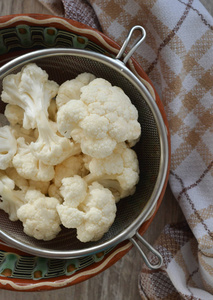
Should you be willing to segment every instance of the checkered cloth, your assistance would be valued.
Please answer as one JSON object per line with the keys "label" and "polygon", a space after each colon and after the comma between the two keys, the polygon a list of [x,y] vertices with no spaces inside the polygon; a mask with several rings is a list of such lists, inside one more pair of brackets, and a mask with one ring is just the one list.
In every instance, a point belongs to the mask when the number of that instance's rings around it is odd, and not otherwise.
{"label": "checkered cloth", "polygon": [[[135,24],[143,25],[147,33],[147,38],[134,55],[151,79],[155,86],[163,102],[170,125],[172,154],[171,161],[170,186],[186,218],[186,223],[166,226],[163,232],[155,244],[155,246],[164,257],[164,265],[160,270],[154,271],[149,270],[144,266],[139,277],[139,289],[142,299],[213,299],[213,167],[213,66],[213,19],[198,0],[94,0],[90,0],[90,3],[85,0],[62,0],[65,16],[82,22],[102,30],[107,35],[122,45],[128,31]],[[60,4],[61,0],[52,0]],[[150,256],[151,261],[155,258]]]}

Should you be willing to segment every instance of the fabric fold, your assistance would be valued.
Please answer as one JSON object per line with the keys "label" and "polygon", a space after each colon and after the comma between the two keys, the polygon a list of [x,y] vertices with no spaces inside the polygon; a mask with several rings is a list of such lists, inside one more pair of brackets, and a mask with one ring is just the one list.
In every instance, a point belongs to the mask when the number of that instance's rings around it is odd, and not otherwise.
{"label": "fabric fold", "polygon": [[[202,299],[211,300],[212,298],[211,290],[207,289],[202,279],[203,278],[198,265],[197,246],[197,242],[188,225],[187,222],[181,222],[183,223],[166,225],[163,231],[155,244],[155,248],[163,255],[164,265],[161,269],[153,271],[149,270],[145,265],[142,270],[138,282],[140,294],[143,299]],[[155,264],[155,257],[151,255],[150,260]]]}
{"label": "fabric fold", "polygon": [[96,14],[93,8],[87,0],[39,0],[49,11],[55,15],[62,16],[82,23],[101,31],[102,30]]}
{"label": "fabric fold", "polygon": [[63,4],[61,0],[39,0],[39,2],[40,2],[53,14],[59,16],[64,16],[64,12],[65,13]]}

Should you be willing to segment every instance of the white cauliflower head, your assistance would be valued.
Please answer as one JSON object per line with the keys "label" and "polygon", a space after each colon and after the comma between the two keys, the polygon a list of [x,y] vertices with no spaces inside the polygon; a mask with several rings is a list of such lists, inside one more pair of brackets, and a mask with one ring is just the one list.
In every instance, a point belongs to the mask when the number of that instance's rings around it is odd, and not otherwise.
{"label": "white cauliflower head", "polygon": [[98,183],[96,182],[89,186],[88,187],[86,183],[80,176],[76,175],[76,176],[68,178],[64,178],[62,181],[62,185],[60,189],[61,193],[64,198],[64,203],[57,206],[57,210],[59,214],[62,223],[65,227],[70,228],[77,228],[77,237],[80,241],[84,242],[95,241],[99,239],[107,232],[114,221],[116,213],[116,206],[115,202],[114,197],[110,191]]}
{"label": "white cauliflower head", "polygon": [[30,146],[31,151],[36,158],[41,161],[45,164],[50,165],[56,165],[60,163],[68,157],[72,155],[78,154],[80,151],[80,145],[74,143],[70,140],[65,137],[61,136],[55,132],[55,128],[51,122],[47,119],[42,112],[37,119],[38,131],[39,135],[36,141],[31,143]]}
{"label": "white cauliflower head", "polygon": [[125,197],[129,196],[135,192],[136,185],[139,180],[139,165],[138,161],[137,156],[134,150],[130,148],[124,143],[119,143],[116,147],[111,155],[103,159],[93,158],[85,155],[84,159],[85,163],[85,167],[91,172],[83,178],[89,183],[97,181],[105,187],[110,189],[115,197],[116,202]]}
{"label": "white cauliflower head", "polygon": [[56,82],[48,80],[48,76],[47,72],[39,67],[34,63],[29,63],[23,67],[19,73],[6,76],[3,80],[3,89],[1,97],[3,102],[8,103],[12,105],[16,105],[23,109],[24,113],[23,122],[23,127],[26,129],[34,128],[37,127],[37,118],[40,112],[44,112],[45,116],[48,117],[48,108],[50,104],[51,99],[57,95],[58,89],[58,85]]}
{"label": "white cauliflower head", "polygon": [[[34,155],[45,164],[52,165],[59,163],[74,153],[75,153],[75,148],[72,142],[66,138],[58,135],[51,124],[49,118],[49,110],[50,103],[57,93],[59,87],[57,83],[48,79],[48,74],[34,63],[29,63],[23,67],[19,73],[6,76],[3,80],[3,84],[2,101],[11,105],[20,107],[23,111],[23,129],[33,129],[37,128],[38,132],[38,137],[36,141],[31,142],[31,150]],[[8,114],[10,115],[11,108]],[[19,118],[20,116],[20,110],[19,112]]]}
{"label": "white cauliflower head", "polygon": [[58,108],[60,107],[72,99],[80,99],[81,89],[82,87],[86,85],[90,82],[95,79],[95,76],[93,74],[87,73],[81,73],[83,74],[79,74],[75,79],[69,80],[68,80],[61,85],[60,85],[56,99],[56,103]]}
{"label": "white cauliflower head", "polygon": [[56,206],[60,203],[57,199],[53,197],[47,197],[37,190],[28,190],[25,196],[27,203],[23,205],[17,210],[17,214],[18,218],[22,221],[24,228],[24,232],[28,235],[40,240],[50,240],[56,237],[56,236],[61,230],[60,223],[61,225],[60,219],[56,210]]}
{"label": "white cauliflower head", "polygon": [[60,188],[61,195],[63,196],[64,200],[64,204],[68,206],[69,207],[77,208],[85,198],[87,194],[87,183],[78,175],[76,175],[72,177],[63,178],[62,181],[62,185]]}
{"label": "white cauliflower head", "polygon": [[0,127],[0,169],[3,170],[4,170],[12,165],[12,160],[16,152],[17,148],[17,143],[11,128],[9,128],[11,127],[6,125],[2,127]]}
{"label": "white cauliflower head", "polygon": [[44,164],[41,160],[37,159],[31,152],[30,146],[25,143],[25,138],[21,137],[17,139],[17,152],[13,158],[13,165],[16,169],[19,175],[26,179],[29,179],[37,181],[49,181],[53,179],[55,173],[54,168],[53,166]]}
{"label": "white cauliflower head", "polygon": [[116,215],[116,206],[114,197],[110,191],[110,190],[105,188],[97,182],[93,182],[89,187],[89,193],[84,202],[82,208],[85,213],[84,220],[81,225],[77,227],[77,236],[79,240],[83,242],[92,241],[97,241],[108,231],[110,227],[113,223]]}
{"label": "white cauliflower head", "polygon": [[57,122],[59,131],[63,136],[71,137],[81,145],[82,152],[93,157],[102,158],[109,156],[111,154],[118,143],[126,141],[132,145],[137,141],[141,133],[141,128],[138,120],[138,112],[135,106],[131,102],[128,96],[119,87],[113,86],[107,81],[101,78],[96,78],[87,85],[81,88],[80,100],[73,99],[69,101],[58,110],[57,117]]}

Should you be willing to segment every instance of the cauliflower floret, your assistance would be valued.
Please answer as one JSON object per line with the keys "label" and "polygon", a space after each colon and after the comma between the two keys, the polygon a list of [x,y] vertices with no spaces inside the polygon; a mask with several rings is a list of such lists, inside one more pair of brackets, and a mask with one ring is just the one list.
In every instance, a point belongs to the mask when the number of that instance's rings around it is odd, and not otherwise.
{"label": "cauliflower floret", "polygon": [[18,189],[22,190],[29,186],[28,181],[28,180],[19,175],[14,167],[10,167],[5,170],[5,174],[15,183],[16,189],[18,188]]}
{"label": "cauliflower floret", "polygon": [[46,241],[55,238],[57,234],[61,231],[60,223],[60,219],[56,210],[56,206],[60,203],[57,199],[52,197],[47,197],[39,191],[35,190],[28,190],[25,196],[27,203],[23,205],[18,209],[17,214],[18,218],[23,222],[24,232],[28,235],[40,240],[44,240]]}
{"label": "cauliflower floret", "polygon": [[15,185],[15,189],[19,189],[25,192],[29,189],[35,189],[41,191],[43,194],[47,194],[50,184],[49,180],[48,182],[40,181],[28,180],[19,175],[15,168],[13,167],[5,169],[5,173],[8,177],[14,181]]}
{"label": "cauliflower floret", "polygon": [[80,145],[74,143],[65,137],[60,136],[54,131],[55,129],[53,125],[45,116],[42,111],[37,119],[38,129],[39,136],[37,140],[33,143],[30,144],[30,148],[34,156],[39,160],[48,165],[56,165],[60,163],[67,158],[72,155],[78,154],[80,151]]}
{"label": "cauliflower floret", "polygon": [[48,118],[48,110],[51,100],[57,95],[59,85],[56,82],[48,80],[48,74],[34,63],[30,63],[25,66],[22,69],[19,73],[6,76],[3,80],[3,84],[2,101],[9,104],[18,106],[24,110],[23,125],[24,129],[38,129],[38,139],[30,145],[32,153],[40,160],[44,163],[50,165],[56,165],[71,155],[75,152],[75,148],[72,142],[66,138],[58,135],[55,131]]}
{"label": "cauliflower floret", "polygon": [[19,73],[6,76],[3,80],[3,89],[1,97],[3,102],[18,106],[24,110],[23,127],[26,129],[33,129],[37,127],[37,118],[41,112],[43,112],[48,119],[48,108],[50,104],[51,99],[56,96],[59,87],[57,83],[53,81],[48,80],[48,74],[34,63],[30,63],[25,65]]}
{"label": "cauliflower floret", "polygon": [[113,86],[107,81],[101,78],[96,78],[87,85],[81,88],[80,100],[76,99],[71,100],[58,109],[57,118],[58,129],[61,134],[67,137],[71,137],[76,141],[81,143],[82,152],[93,157],[100,158],[105,158],[111,154],[118,143],[125,141],[134,145],[139,138],[141,133],[141,129],[140,124],[137,120],[138,116],[138,112],[135,106],[131,102],[128,96],[119,87]]}
{"label": "cauliflower floret", "polygon": [[17,148],[17,143],[10,126],[5,125],[4,127],[0,127],[0,169],[3,170],[11,166],[12,160],[16,152]]}
{"label": "cauliflower floret", "polygon": [[69,80],[65,82],[59,87],[58,94],[56,98],[56,103],[58,108],[60,107],[72,99],[80,99],[80,89],[87,84],[96,78],[95,77],[93,74],[87,73],[81,73],[83,74],[79,74],[75,79]]}
{"label": "cauliflower floret", "polygon": [[[71,137],[71,132],[76,129],[80,129],[76,127],[76,123],[77,124],[85,118],[88,114],[87,107],[82,101],[76,100],[71,100],[64,105],[60,108],[57,114],[57,121],[59,132],[66,137],[69,138]],[[75,135],[78,137],[78,141],[74,136],[74,139],[78,144],[84,136],[81,130],[78,130],[78,133]]]}
{"label": "cauliflower floret", "polygon": [[137,156],[134,150],[130,149],[125,143],[119,143],[111,155],[103,159],[94,158],[84,155],[85,166],[91,173],[84,177],[88,184],[96,180],[105,187],[110,189],[115,197],[117,203],[121,198],[131,195],[135,192],[136,183],[137,185],[139,178],[139,166]]}
{"label": "cauliflower floret", "polygon": [[14,125],[18,124],[22,125],[23,123],[24,114],[24,110],[20,107],[17,105],[7,104],[5,109],[4,114],[8,120],[10,124],[10,125]]}
{"label": "cauliflower floret", "polygon": [[71,207],[73,207],[77,208],[85,198],[87,194],[87,184],[80,176],[76,175],[72,177],[63,178],[62,181],[62,185],[60,188],[61,195],[62,195],[64,199],[64,203]]}
{"label": "cauliflower floret", "polygon": [[54,173],[54,168],[53,166],[44,164],[41,160],[39,160],[32,154],[30,150],[30,146],[26,144],[24,139],[25,138],[21,137],[17,139],[17,145],[18,145],[16,154],[13,158],[13,165],[16,169],[19,175],[26,179],[29,179],[37,181],[49,181],[53,179],[55,172]]}
{"label": "cauliflower floret", "polygon": [[114,197],[110,191],[110,190],[105,188],[97,182],[93,182],[89,187],[89,194],[83,203],[83,208],[85,212],[85,216],[84,220],[81,224],[77,229],[77,236],[79,240],[83,242],[92,241],[97,241],[108,231],[110,227],[113,223],[116,215],[116,206]]}
{"label": "cauliflower floret", "polygon": [[66,178],[62,179],[62,185],[59,190],[64,198],[64,203],[56,206],[62,223],[65,227],[70,228],[77,228],[77,238],[82,242],[86,242],[99,240],[103,235],[107,232],[114,221],[116,213],[116,206],[115,202],[114,197],[110,191],[98,183],[94,182],[88,187],[86,183],[80,176],[76,175],[74,177]]}
{"label": "cauliflower floret", "polygon": [[56,187],[60,187],[62,179],[66,177],[71,177],[75,175],[78,175],[83,176],[87,174],[89,172],[85,169],[84,164],[83,156],[80,154],[81,155],[72,156],[63,161],[62,163],[55,166],[55,175],[53,179],[53,181],[56,186]]}
{"label": "cauliflower floret", "polygon": [[26,203],[25,196],[25,192],[21,190],[14,190],[15,188],[15,182],[11,179],[4,173],[0,171],[0,209],[4,210],[9,215],[9,219],[12,221],[17,221],[18,219],[17,215],[17,211],[20,207]]}

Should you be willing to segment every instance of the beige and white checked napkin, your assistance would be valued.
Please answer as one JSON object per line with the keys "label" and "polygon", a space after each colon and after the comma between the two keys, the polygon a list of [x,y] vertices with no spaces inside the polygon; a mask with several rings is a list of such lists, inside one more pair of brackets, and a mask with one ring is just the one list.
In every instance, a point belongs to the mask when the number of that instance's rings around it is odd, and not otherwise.
{"label": "beige and white checked napkin", "polygon": [[[213,299],[213,161],[213,19],[198,0],[92,0],[88,1],[84,0],[39,0],[56,13],[81,22],[101,30],[110,37],[122,45],[128,31],[132,26],[138,24],[143,26],[147,32],[146,40],[137,52],[135,56],[153,82],[163,102],[170,125],[172,154],[171,159],[171,170],[169,182],[172,190],[186,218],[186,224],[167,225],[155,245],[164,257],[164,265],[159,271],[150,271],[144,266],[139,277],[139,289],[142,299],[199,299],[208,300]],[[61,11],[55,11],[53,7],[61,7]]]}

